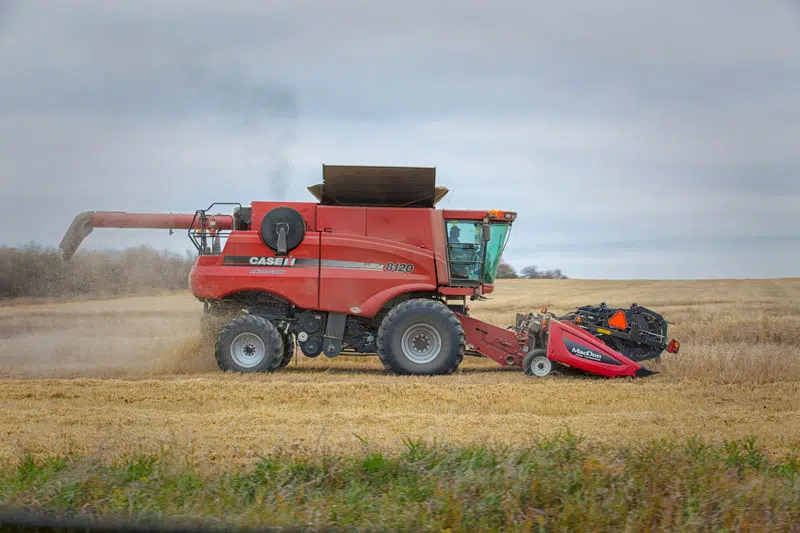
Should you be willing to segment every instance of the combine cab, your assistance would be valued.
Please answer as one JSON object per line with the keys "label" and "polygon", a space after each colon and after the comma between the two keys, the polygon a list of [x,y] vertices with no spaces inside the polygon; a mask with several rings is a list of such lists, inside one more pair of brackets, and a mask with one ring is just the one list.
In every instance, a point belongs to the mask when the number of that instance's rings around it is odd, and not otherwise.
{"label": "combine cab", "polygon": [[[531,375],[545,375],[555,367],[568,366],[607,377],[647,375],[638,362],[660,355],[666,348],[666,322],[652,311],[631,308],[624,326],[609,330],[606,308],[582,308],[560,319],[550,314],[519,315],[516,326],[504,329],[470,317],[468,303],[493,292],[497,267],[517,213],[497,210],[444,210],[434,207],[449,191],[436,185],[434,168],[323,166],[323,183],[308,188],[317,202],[254,202],[250,205],[215,204],[192,215],[170,215],[91,212],[78,215],[60,244],[68,259],[94,227],[124,227],[186,229],[199,255],[190,275],[191,292],[204,303],[204,329],[216,335],[215,356],[220,369],[239,372],[270,372],[288,364],[298,347],[306,357],[336,357],[343,354],[377,354],[386,369],[397,374],[446,374],[455,371],[466,353],[488,357],[500,364],[522,367]],[[225,207],[229,213],[211,213]]]}

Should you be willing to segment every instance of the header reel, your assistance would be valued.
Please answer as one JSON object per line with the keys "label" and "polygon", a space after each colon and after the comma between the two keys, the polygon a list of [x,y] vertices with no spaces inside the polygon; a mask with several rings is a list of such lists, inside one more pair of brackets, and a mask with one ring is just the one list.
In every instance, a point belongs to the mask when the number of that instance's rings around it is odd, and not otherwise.
{"label": "header reel", "polygon": [[675,340],[667,341],[667,322],[661,315],[649,309],[633,304],[627,309],[608,307],[604,302],[597,306],[582,306],[560,317],[550,312],[545,307],[540,313],[518,314],[515,331],[527,331],[539,346],[546,345],[545,337],[547,333],[549,320],[553,319],[572,323],[593,335],[614,350],[637,363],[657,358],[665,350],[669,353],[678,353],[681,344]]}
{"label": "header reel", "polygon": [[627,309],[608,307],[604,302],[598,306],[583,306],[563,317],[593,334],[614,349],[634,361],[639,362],[657,358],[665,349],[670,353],[677,353],[679,345],[675,340],[667,342],[667,322],[660,314],[634,303]]}

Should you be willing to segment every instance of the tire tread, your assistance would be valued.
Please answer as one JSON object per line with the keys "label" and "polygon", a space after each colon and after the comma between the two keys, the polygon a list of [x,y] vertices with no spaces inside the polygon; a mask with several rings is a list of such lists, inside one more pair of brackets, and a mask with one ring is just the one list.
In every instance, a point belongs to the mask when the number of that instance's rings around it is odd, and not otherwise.
{"label": "tire tread", "polygon": [[378,356],[383,366],[386,370],[396,374],[406,375],[411,373],[394,364],[394,356],[391,352],[390,341],[389,337],[396,327],[397,322],[407,314],[432,312],[438,314],[447,320],[457,334],[457,345],[456,356],[452,358],[449,365],[434,374],[452,374],[463,361],[466,345],[466,339],[462,324],[451,309],[437,300],[432,300],[419,298],[404,302],[394,307],[381,322],[377,336]]}
{"label": "tire tread", "polygon": [[291,334],[287,334],[282,336],[283,340],[283,357],[279,366],[279,368],[283,368],[289,365],[291,361],[295,354],[296,349],[296,345],[293,338]]}
{"label": "tire tread", "polygon": [[[249,314],[234,318],[219,331],[215,347],[215,357],[219,368],[225,371],[242,372],[271,372],[277,369],[282,361],[284,353],[283,340],[279,332],[272,323],[261,317]],[[258,366],[251,369],[241,370],[234,365],[220,345],[228,346],[227,338],[236,334],[241,328],[254,328],[262,330],[262,334],[266,332],[265,347],[267,351],[264,362]]]}

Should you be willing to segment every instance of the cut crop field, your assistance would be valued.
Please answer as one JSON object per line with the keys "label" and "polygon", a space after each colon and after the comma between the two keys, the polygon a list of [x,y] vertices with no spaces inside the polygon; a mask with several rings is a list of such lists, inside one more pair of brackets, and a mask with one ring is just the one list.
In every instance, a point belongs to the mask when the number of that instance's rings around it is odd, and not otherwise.
{"label": "cut crop field", "polygon": [[276,448],[309,452],[358,453],[365,444],[389,451],[401,449],[405,438],[456,444],[486,443],[523,446],[536,435],[550,435],[565,429],[605,443],[633,443],[650,439],[696,436],[716,441],[754,436],[769,449],[784,452],[800,441],[800,279],[737,281],[635,281],[523,280],[501,281],[489,301],[473,303],[473,314],[502,326],[513,323],[515,312],[547,306],[560,312],[584,304],[629,305],[632,301],[655,309],[673,323],[669,332],[683,343],[680,355],[665,354],[660,364],[651,365],[661,374],[640,380],[569,377],[527,378],[519,370],[501,368],[489,360],[468,357],[455,375],[431,377],[397,377],[386,374],[376,357],[301,358],[272,375],[230,375],[217,370],[210,346],[202,345],[197,334],[202,307],[189,294],[39,305],[11,305],[0,308],[0,459],[71,452],[115,457],[132,453],[149,453],[169,445],[217,467],[248,463]]}
{"label": "cut crop field", "polygon": [[641,281],[517,280],[500,282],[490,301],[474,303],[472,314],[502,326],[513,323],[515,313],[547,306],[559,313],[583,304],[644,305],[664,314],[683,350],[650,365],[661,373],[639,380],[561,376],[533,379],[484,359],[468,358],[453,376],[388,376],[375,357],[297,358],[285,370],[263,375],[226,375],[216,368],[211,345],[204,345],[198,333],[202,306],[188,294],[33,305],[19,303],[0,306],[0,507],[63,511],[79,515],[233,524],[422,530],[750,530],[798,531],[800,496],[800,279],[736,281]]}

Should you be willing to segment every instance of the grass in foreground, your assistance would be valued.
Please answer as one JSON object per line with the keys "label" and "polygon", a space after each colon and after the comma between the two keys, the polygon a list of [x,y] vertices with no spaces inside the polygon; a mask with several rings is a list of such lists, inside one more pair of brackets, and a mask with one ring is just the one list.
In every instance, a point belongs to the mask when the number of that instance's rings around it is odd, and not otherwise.
{"label": "grass in foreground", "polygon": [[655,441],[635,447],[609,447],[590,443],[570,434],[561,434],[520,449],[433,446],[408,440],[404,453],[388,456],[365,445],[363,454],[354,457],[324,456],[297,457],[284,452],[263,459],[254,467],[217,475],[168,453],[155,456],[135,456],[113,464],[74,456],[34,459],[30,457],[0,466],[0,505],[103,517],[252,526],[295,526],[422,530],[652,530],[800,530],[800,453],[796,450],[782,457],[770,457],[751,439],[710,445],[694,439],[683,441]]}

